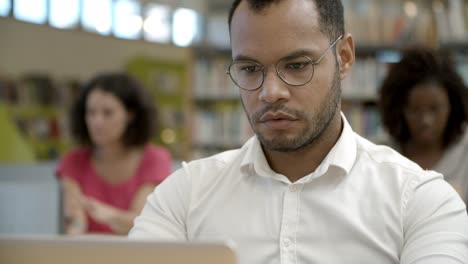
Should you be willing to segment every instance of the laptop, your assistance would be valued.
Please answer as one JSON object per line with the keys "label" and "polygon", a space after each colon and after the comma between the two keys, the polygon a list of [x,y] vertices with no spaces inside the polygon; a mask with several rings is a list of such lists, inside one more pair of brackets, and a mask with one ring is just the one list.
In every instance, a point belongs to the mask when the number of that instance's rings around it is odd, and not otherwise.
{"label": "laptop", "polygon": [[0,164],[0,234],[58,234],[63,233],[63,226],[62,193],[60,184],[55,175],[54,168],[54,164],[39,163],[41,164]]}
{"label": "laptop", "polygon": [[217,242],[166,242],[146,240],[136,240],[125,237],[105,236],[86,236],[78,237],[56,236],[10,236],[0,235],[0,263],[5,264],[60,264],[64,263],[71,264],[107,263],[118,264],[236,264],[235,252],[229,243]]}

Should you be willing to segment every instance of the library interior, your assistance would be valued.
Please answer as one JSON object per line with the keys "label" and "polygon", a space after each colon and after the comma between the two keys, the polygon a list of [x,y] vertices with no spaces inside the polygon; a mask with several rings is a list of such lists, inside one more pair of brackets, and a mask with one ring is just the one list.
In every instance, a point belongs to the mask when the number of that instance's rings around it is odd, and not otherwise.
{"label": "library interior", "polygon": [[[228,20],[229,10],[233,1],[213,0],[0,0],[0,234],[62,234],[76,232],[67,227],[70,212],[64,194],[80,188],[79,184],[66,181],[63,174],[73,174],[78,166],[65,158],[72,154],[79,159],[76,149],[88,141],[99,140],[106,142],[107,135],[99,139],[99,125],[92,131],[90,101],[83,102],[83,124],[91,130],[85,133],[88,138],[77,138],[78,100],[101,96],[103,106],[107,100],[125,106],[131,120],[135,121],[135,106],[128,106],[125,100],[126,92],[122,94],[102,74],[122,73],[128,75],[141,85],[147,94],[140,99],[148,99],[157,109],[157,123],[148,140],[155,149],[126,153],[130,160],[121,166],[108,166],[93,159],[106,152],[91,153],[87,164],[98,172],[121,174],[140,165],[135,160],[148,153],[168,164],[156,167],[153,176],[142,175],[152,188],[182,166],[182,162],[205,158],[223,151],[241,148],[254,134],[239,95],[239,89],[227,73],[232,59]],[[443,52],[448,56],[465,85],[468,84],[468,2],[464,0],[343,0],[345,31],[352,35],[355,43],[355,61],[351,72],[341,83],[341,108],[346,119],[356,133],[374,143],[380,143],[388,134],[380,109],[380,89],[392,66],[400,62],[404,50],[414,44]],[[128,233],[129,227],[115,223],[107,223],[111,228],[100,226],[101,222],[88,220],[88,229],[95,224],[96,232],[104,230],[120,235]],[[85,208],[103,208],[107,206],[94,198],[86,201]],[[141,209],[143,205],[133,198],[126,206]],[[97,88],[89,87],[91,79],[99,83],[97,77],[103,82]],[[122,213],[122,220],[127,217],[131,224],[135,215]],[[147,195],[142,187],[133,193]],[[80,175],[64,175],[81,179]],[[96,214],[96,219],[105,216]]]}

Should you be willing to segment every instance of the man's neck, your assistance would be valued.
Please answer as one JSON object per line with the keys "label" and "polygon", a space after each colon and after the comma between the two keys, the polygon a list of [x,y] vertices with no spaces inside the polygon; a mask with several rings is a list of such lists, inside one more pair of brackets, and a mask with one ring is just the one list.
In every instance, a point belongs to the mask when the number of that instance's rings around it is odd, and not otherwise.
{"label": "man's neck", "polygon": [[343,123],[339,112],[333,119],[328,127],[325,129],[320,137],[312,143],[299,151],[291,152],[281,152],[264,149],[264,152],[270,166],[274,171],[285,176],[292,182],[294,182],[315,171],[336,143],[341,134]]}

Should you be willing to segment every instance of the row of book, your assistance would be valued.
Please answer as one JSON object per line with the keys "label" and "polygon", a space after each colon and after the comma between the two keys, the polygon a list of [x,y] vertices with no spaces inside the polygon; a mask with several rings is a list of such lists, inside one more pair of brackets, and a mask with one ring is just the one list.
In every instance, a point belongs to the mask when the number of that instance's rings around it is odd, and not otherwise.
{"label": "row of book", "polygon": [[427,0],[414,1],[394,0],[396,1],[378,0],[348,0],[343,2],[345,6],[345,19],[347,30],[352,33],[355,38],[358,45],[403,45],[407,43],[418,42],[428,43],[447,42],[459,42],[468,39],[468,2],[461,0],[435,1],[425,1]]}
{"label": "row of book", "polygon": [[370,140],[376,139],[380,137],[384,131],[380,120],[380,116],[376,105],[367,105],[345,102],[342,107],[343,112],[346,117],[348,122],[355,132],[364,137]]}
{"label": "row of book", "polygon": [[417,41],[426,42],[431,40],[433,34],[431,19],[431,10],[427,8],[427,4],[418,4],[414,1],[408,4],[409,1],[348,0],[344,1],[346,30],[352,33],[358,45],[395,45]]}
{"label": "row of book", "polygon": [[[415,0],[411,1],[403,0],[343,0],[346,30],[352,33],[358,45],[384,45],[388,46],[403,45],[408,43],[417,42],[429,43],[466,41],[468,37],[468,2],[464,0]],[[216,13],[206,17],[207,41],[211,47],[228,48],[230,44],[227,25],[225,18],[227,14],[221,13]]]}
{"label": "row of book", "polygon": [[78,92],[79,86],[78,82],[66,80],[58,81],[46,75],[40,74],[29,74],[16,78],[6,77],[4,76],[0,77],[0,102],[5,108],[12,123],[16,125],[20,134],[19,136],[25,139],[32,148],[37,159],[42,160],[56,160],[71,143],[68,120],[68,112],[72,101]]}
{"label": "row of book", "polygon": [[222,109],[218,109],[215,111],[204,109],[200,109],[194,113],[193,124],[193,136],[192,141],[193,149],[206,150],[213,149],[220,150],[240,147],[245,141],[253,135],[248,121],[241,106],[225,105]]}
{"label": "row of book", "polygon": [[367,101],[376,101],[378,94],[378,88],[388,71],[389,64],[380,61],[374,57],[370,57],[366,58],[358,58],[352,68],[351,74],[348,75],[342,82],[342,94],[344,99]]}
{"label": "row of book", "polygon": [[228,57],[222,56],[218,56],[211,60],[207,59],[201,59],[196,61],[194,65],[194,75],[193,96],[196,98],[233,98],[238,96],[238,88],[232,81],[226,72],[230,61]]}
{"label": "row of book", "polygon": [[33,105],[38,106],[55,106],[59,105],[63,106],[67,106],[71,104],[74,98],[76,98],[80,85],[79,81],[72,79],[68,79],[56,80],[45,74],[28,74],[14,79],[4,77],[0,79],[0,101],[8,105],[25,105],[29,106]]}
{"label": "row of book", "polygon": [[461,0],[449,0],[444,2],[439,1],[435,1],[432,6],[433,8],[433,12],[436,24],[436,27],[439,41],[443,43],[452,42],[458,43],[459,42],[467,41],[468,37],[468,2]]}

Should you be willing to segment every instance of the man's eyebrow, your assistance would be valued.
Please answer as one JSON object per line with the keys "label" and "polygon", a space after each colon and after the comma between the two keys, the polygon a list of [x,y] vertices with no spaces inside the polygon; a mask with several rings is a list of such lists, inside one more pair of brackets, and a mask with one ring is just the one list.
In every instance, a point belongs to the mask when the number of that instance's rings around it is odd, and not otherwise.
{"label": "man's eyebrow", "polygon": [[293,52],[288,54],[288,55],[282,58],[283,59],[290,59],[295,58],[300,56],[304,56],[311,57],[311,58],[316,55],[317,52],[312,51],[312,50],[305,49],[302,49],[294,51]]}
{"label": "man's eyebrow", "polygon": [[256,61],[255,59],[249,56],[240,54],[238,55],[236,55],[233,59],[233,61],[246,61],[244,60],[252,61]]}
{"label": "man's eyebrow", "polygon": [[[307,56],[312,58],[313,57],[318,53],[308,49],[299,49],[301,50],[297,50],[290,53],[284,57],[280,58],[283,59],[290,59],[295,58],[301,56]],[[245,60],[257,62],[257,60],[252,57],[246,55],[240,54],[234,57],[233,61],[243,61]]]}

